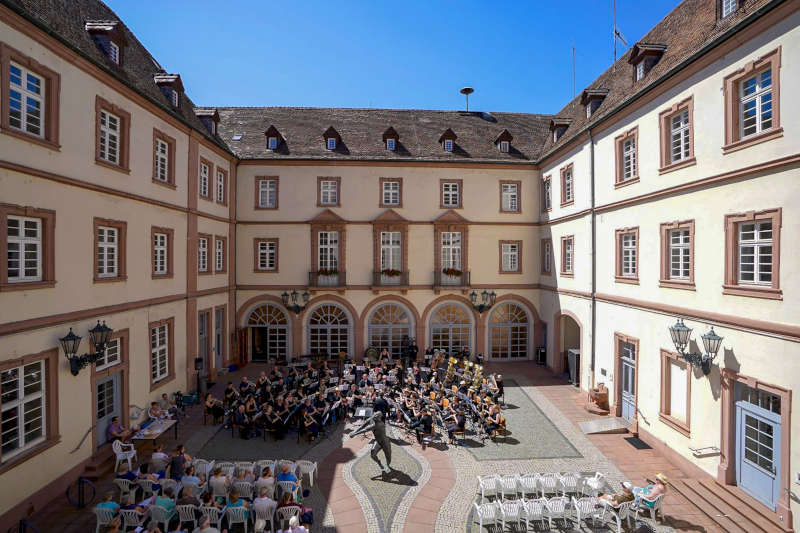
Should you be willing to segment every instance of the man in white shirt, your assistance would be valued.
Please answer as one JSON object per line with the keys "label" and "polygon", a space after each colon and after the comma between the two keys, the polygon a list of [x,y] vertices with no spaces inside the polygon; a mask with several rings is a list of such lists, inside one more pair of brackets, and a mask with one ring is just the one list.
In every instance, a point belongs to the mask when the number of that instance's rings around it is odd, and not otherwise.
{"label": "man in white shirt", "polygon": [[260,506],[272,505],[277,505],[277,502],[269,497],[269,489],[266,487],[262,487],[260,490],[260,497],[255,498],[253,501],[253,507],[256,508]]}
{"label": "man in white shirt", "polygon": [[211,526],[211,522],[209,516],[205,516],[199,519],[198,528],[195,529],[193,533],[220,533],[218,529]]}

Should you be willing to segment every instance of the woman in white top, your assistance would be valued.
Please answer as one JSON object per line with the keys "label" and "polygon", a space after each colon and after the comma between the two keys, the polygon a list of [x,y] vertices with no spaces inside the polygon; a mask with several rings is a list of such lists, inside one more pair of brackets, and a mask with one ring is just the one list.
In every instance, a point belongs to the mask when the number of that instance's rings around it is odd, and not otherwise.
{"label": "woman in white top", "polygon": [[275,479],[273,476],[269,467],[264,467],[261,477],[255,481],[255,485],[256,489],[260,492],[262,488],[267,488],[270,494],[274,494]]}
{"label": "woman in white top", "polygon": [[289,520],[287,529],[283,530],[283,533],[306,533],[309,531],[304,527],[299,525],[299,520],[297,516],[292,516]]}

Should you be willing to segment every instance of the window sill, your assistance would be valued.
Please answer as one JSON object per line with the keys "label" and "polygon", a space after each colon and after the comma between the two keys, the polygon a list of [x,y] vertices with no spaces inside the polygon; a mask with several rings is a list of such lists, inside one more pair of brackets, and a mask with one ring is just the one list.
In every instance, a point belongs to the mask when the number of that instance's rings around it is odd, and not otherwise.
{"label": "window sill", "polygon": [[1,464],[0,465],[0,475],[24,463],[43,452],[55,446],[61,442],[60,435],[57,435],[52,438],[47,440],[16,456]]}
{"label": "window sill", "polygon": [[199,199],[204,200],[209,202],[213,202],[213,199],[209,196],[198,195],[199,197]]}
{"label": "window sill", "polygon": [[162,279],[171,279],[174,277],[174,273],[170,272],[169,272],[165,274],[151,274],[151,279],[155,280]]}
{"label": "window sill", "polygon": [[519,275],[523,274],[522,270],[498,270],[498,274],[503,275]]}
{"label": "window sill", "polygon": [[99,158],[96,158],[95,161],[96,164],[124,174],[130,174],[130,169],[109,162]]}
{"label": "window sill", "polygon": [[276,269],[253,269],[254,274],[255,273],[269,273],[267,274],[279,273],[279,271],[276,267]]}
{"label": "window sill", "polygon": [[519,214],[522,212],[519,210],[507,210],[501,209],[500,208],[499,213],[508,214]]}
{"label": "window sill", "polygon": [[615,276],[615,282],[628,284],[639,285],[639,278],[637,277],[631,277]]}
{"label": "window sill", "polygon": [[574,273],[570,272],[569,273],[565,272],[560,272],[560,275],[561,277],[574,278]]}
{"label": "window sill", "polygon": [[461,205],[455,205],[451,206],[442,204],[440,205],[440,209],[461,209],[464,207]]}
{"label": "window sill", "polygon": [[261,206],[257,205],[253,208],[256,210],[276,210],[279,208],[276,206]]}
{"label": "window sill", "polygon": [[127,280],[127,276],[122,274],[121,276],[111,277],[94,277],[94,283],[104,283],[123,282]]}
{"label": "window sill", "polygon": [[[158,381],[155,382],[151,381],[150,388],[150,392],[152,392],[163,386],[175,380],[175,374],[171,373],[166,376]],[[168,356],[172,356],[172,354],[168,354]]]}
{"label": "window sill", "polygon": [[762,287],[739,285],[723,285],[723,294],[759,298],[765,299],[782,300],[782,290],[769,287]]}
{"label": "window sill", "polygon": [[152,182],[160,186],[175,190],[177,189],[177,185],[173,182],[166,182],[162,180],[156,178],[152,178]]}
{"label": "window sill", "polygon": [[334,203],[336,204],[330,203],[332,204],[317,203],[317,207],[326,208],[340,208],[342,204],[338,203]]}
{"label": "window sill", "polygon": [[659,287],[666,288],[671,288],[678,289],[695,291],[696,290],[694,282],[686,281],[682,281],[659,279]]}
{"label": "window sill", "polygon": [[227,207],[228,205],[227,201],[218,201],[217,199],[216,204],[217,204],[221,206]]}
{"label": "window sill", "polygon": [[692,157],[685,159],[679,161],[659,168],[659,175],[661,175],[684,168],[695,165],[696,163],[696,159],[693,155]]}
{"label": "window sill", "polygon": [[617,189],[630,185],[634,184],[639,182],[639,178],[640,177],[636,176],[627,180],[619,181],[615,182],[614,187],[616,189]]}
{"label": "window sill", "polygon": [[198,275],[205,276],[214,274],[215,273],[209,270],[203,271],[199,271],[198,269]]}
{"label": "window sill", "polygon": [[403,205],[401,204],[385,204],[381,203],[380,205],[379,203],[379,208],[392,209],[399,209],[403,207]]}
{"label": "window sill", "polygon": [[60,151],[61,145],[48,139],[37,137],[31,134],[29,134],[7,127],[2,127],[2,132],[10,136],[42,146],[55,151]]}
{"label": "window sill", "polygon": [[772,130],[768,130],[761,133],[749,136],[730,143],[722,147],[723,154],[731,153],[764,142],[778,138],[783,137],[783,127]]}
{"label": "window sill", "polygon": [[0,292],[7,292],[25,290],[33,290],[47,288],[53,288],[56,283],[55,279],[48,281],[37,281],[13,283],[0,284]]}
{"label": "window sill", "polygon": [[560,207],[565,207],[569,206],[574,205],[574,199],[566,202],[562,202],[560,205]]}
{"label": "window sill", "polygon": [[550,213],[552,210],[552,206],[551,208],[547,208],[542,210],[541,213]]}
{"label": "window sill", "polygon": [[691,436],[690,428],[684,423],[674,418],[667,414],[659,412],[659,420],[666,425],[672,428],[683,435],[687,437]]}

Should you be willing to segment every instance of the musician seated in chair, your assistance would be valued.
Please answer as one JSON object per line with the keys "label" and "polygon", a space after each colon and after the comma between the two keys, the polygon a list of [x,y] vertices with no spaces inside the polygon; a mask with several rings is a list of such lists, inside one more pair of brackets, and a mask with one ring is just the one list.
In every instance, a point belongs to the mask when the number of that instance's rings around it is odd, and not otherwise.
{"label": "musician seated in chair", "polygon": [[240,436],[243,439],[249,439],[252,425],[249,418],[246,413],[244,404],[239,406],[233,417],[233,427],[239,430]]}
{"label": "musician seated in chair", "polygon": [[421,415],[410,427],[410,429],[415,430],[417,439],[420,444],[422,444],[423,450],[425,447],[425,443],[422,437],[431,435],[433,426],[433,420],[428,407],[423,407]]}
{"label": "musician seated in chair", "polygon": [[239,385],[239,392],[241,396],[245,396],[251,392],[254,386],[250,381],[249,383],[247,376],[242,376],[242,379]]}
{"label": "musician seated in chair", "polygon": [[319,424],[316,419],[317,411],[311,403],[311,399],[307,399],[303,406],[301,408],[301,414],[304,428],[308,433],[311,441],[315,440],[319,432]]}
{"label": "musician seated in chair", "polygon": [[491,409],[487,419],[488,421],[487,432],[491,439],[495,437],[498,430],[502,429],[503,425],[503,417],[501,416],[499,407],[495,404]]}
{"label": "musician seated in chair", "polygon": [[455,417],[455,421],[448,424],[447,429],[450,441],[452,442],[454,438],[454,431],[464,432],[466,427],[466,418],[464,414],[463,410],[459,409],[456,413]]}
{"label": "musician seated in chair", "polygon": [[231,407],[234,402],[238,397],[238,393],[235,389],[232,382],[229,381],[223,395],[224,402],[226,407]]}

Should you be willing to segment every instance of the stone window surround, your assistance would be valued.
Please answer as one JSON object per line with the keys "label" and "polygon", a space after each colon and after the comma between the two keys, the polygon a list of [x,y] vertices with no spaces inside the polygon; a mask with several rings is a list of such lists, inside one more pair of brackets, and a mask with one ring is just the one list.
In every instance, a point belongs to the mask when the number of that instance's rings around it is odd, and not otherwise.
{"label": "stone window surround", "polygon": [[[726,154],[783,136],[783,128],[780,122],[780,72],[782,47],[778,46],[777,48],[752,61],[747,62],[743,67],[733,72],[725,77],[723,83],[725,139],[722,151]],[[760,133],[741,138],[739,128],[739,84],[746,78],[769,65],[772,69],[772,127]]]}
{"label": "stone window surround", "polygon": [[[214,175],[213,187],[214,191],[215,201],[216,203],[224,206],[228,206],[229,186],[229,182],[228,178],[229,174],[227,170],[223,169],[221,166],[217,166],[216,171]],[[221,201],[216,197],[217,187],[217,175],[222,172],[223,178],[223,197]]]}
{"label": "stone window surround", "polygon": [[[639,227],[634,227],[622,228],[615,230],[615,282],[639,285],[639,280],[640,262],[639,245],[640,241],[639,236]],[[635,268],[635,276],[627,276],[623,275],[622,264],[622,237],[629,234],[635,234],[635,257],[636,261]]]}
{"label": "stone window surround", "polygon": [[[200,155],[198,166],[198,196],[202,199],[209,201],[213,201],[215,190],[215,181],[216,177],[215,170],[215,166],[213,162],[201,156]],[[202,195],[199,183],[201,173],[200,169],[204,163],[209,169],[208,180],[207,195]]]}
{"label": "stone window surround", "polygon": [[[661,253],[659,286],[664,287],[689,290],[695,290],[694,271],[695,263],[694,259],[695,241],[695,220],[691,220],[677,221],[660,224],[660,255]],[[683,280],[671,279],[670,275],[671,269],[670,238],[670,231],[679,229],[689,229],[689,280]]]}
{"label": "stone window surround", "polygon": [[338,263],[339,279],[342,280],[342,275],[346,270],[346,223],[342,222],[323,222],[319,223],[312,223],[310,228],[311,230],[311,272],[318,272],[318,238],[319,232],[338,232],[338,255],[337,259]]}
{"label": "stone window surround", "polygon": [[[97,94],[95,104],[95,163],[97,164],[126,174],[130,174],[130,133],[131,115],[127,111],[98,95]],[[101,111],[105,111],[119,117],[120,121],[120,126],[119,133],[120,137],[119,144],[119,164],[114,164],[105,160],[100,157],[100,117]]]}
{"label": "stone window surround", "polygon": [[[570,278],[574,277],[575,267],[575,254],[574,235],[561,236],[560,270],[559,274],[563,277],[568,277]],[[571,264],[571,270],[568,272],[564,270],[566,263],[565,257],[566,257],[566,242],[570,242],[572,251]],[[551,257],[552,255],[552,248],[551,250]],[[552,256],[550,261],[552,262]],[[552,264],[551,265],[551,271],[552,269]]]}
{"label": "stone window surround", "polygon": [[[341,184],[341,177],[321,176],[317,176],[317,207],[341,207],[341,195],[342,191]],[[336,204],[330,204],[322,203],[322,192],[321,187],[323,181],[332,181],[336,182]]]}
{"label": "stone window surround", "polygon": [[[661,368],[660,387],[660,399],[659,420],[685,436],[689,437],[691,433],[690,429],[691,395],[692,367],[676,353],[661,348],[660,353]],[[686,368],[686,418],[685,422],[673,417],[670,412],[671,396],[671,367],[674,362]]]}
{"label": "stone window surround", "polygon": [[[213,261],[214,271],[216,273],[226,273],[228,269],[228,254],[227,237],[220,235],[214,235]],[[223,267],[220,271],[216,269],[216,256],[217,250],[216,245],[220,240],[223,244]]]}
{"label": "stone window surround", "polygon": [[[173,259],[174,255],[174,230],[171,228],[151,226],[151,279],[166,279],[173,278],[174,274],[174,263]],[[155,248],[154,238],[156,233],[167,234],[167,255],[166,259],[167,265],[167,272],[164,274],[157,274],[154,272]]]}
{"label": "stone window surround", "polygon": [[[499,255],[498,274],[522,274],[522,260],[523,240],[499,240],[498,245]],[[503,270],[503,244],[513,244],[517,245],[517,268],[514,270]]]}
{"label": "stone window surround", "polygon": [[[694,145],[695,136],[694,131],[693,106],[693,95],[691,95],[659,113],[660,160],[659,174],[664,174],[670,172],[696,164]],[[689,157],[680,160],[676,162],[671,162],[671,151],[672,147],[671,132],[671,119],[677,114],[688,110],[689,130]]]}
{"label": "stone window surround", "polygon": [[[221,332],[222,346],[217,348],[222,354],[222,362],[224,366],[227,362],[228,347],[227,344],[227,304],[222,304],[213,308],[212,320],[216,320],[216,310],[222,310]],[[209,337],[213,336],[215,341],[216,329],[215,327],[210,329],[210,333]],[[212,366],[213,368],[216,359],[212,358]]]}
{"label": "stone window surround", "polygon": [[[522,180],[499,180],[499,192],[500,204],[499,212],[504,213],[522,213]],[[517,191],[517,210],[507,210],[503,209],[503,185],[516,185]]]}
{"label": "stone window surround", "polygon": [[[0,131],[7,135],[16,137],[45,147],[59,152],[60,79],[59,74],[4,43],[0,41],[0,92],[3,96],[0,106]],[[10,87],[10,79],[9,66],[12,61],[34,72],[43,78],[45,85],[45,118],[43,128],[44,136],[40,137],[20,131],[10,127],[10,109],[7,95]]]}
{"label": "stone window surround", "polygon": [[[464,202],[464,192],[463,179],[445,179],[443,178],[439,180],[440,202],[439,209],[462,209]],[[444,203],[444,183],[454,183],[458,184],[458,204],[454,206],[446,205]]]}
{"label": "stone window surround", "polygon": [[[543,213],[550,212],[552,209],[553,202],[552,201],[552,175],[547,175],[542,178],[541,193],[541,210]],[[550,185],[550,206],[546,208],[546,201],[545,203],[546,193],[546,186],[549,181]]]}
{"label": "stone window surround", "polygon": [[48,449],[60,443],[61,439],[59,432],[59,403],[58,384],[60,353],[59,348],[52,348],[38,353],[30,354],[14,359],[0,362],[0,371],[44,360],[46,380],[45,390],[46,402],[45,410],[46,418],[45,422],[46,432],[45,440],[37,445],[5,461],[0,460],[0,475],[28,461]]}
{"label": "stone window surround", "polygon": [[401,265],[403,274],[408,272],[408,229],[409,223],[404,221],[388,222],[373,222],[373,271],[377,272],[381,270],[381,232],[401,232]]}
{"label": "stone window surround", "polygon": [[[569,206],[574,204],[575,196],[575,183],[574,166],[572,162],[562,167],[559,169],[560,176],[560,198],[561,196],[560,206],[563,207]],[[568,201],[564,195],[566,194],[565,179],[567,171],[571,172],[572,182],[572,198]],[[551,193],[552,195],[552,188]]]}
{"label": "stone window surround", "polygon": [[441,255],[442,245],[442,233],[447,232],[461,232],[461,271],[465,273],[469,271],[468,260],[469,256],[468,252],[469,248],[469,237],[468,232],[470,224],[464,223],[438,222],[434,222],[434,266],[436,272],[441,272],[442,268],[442,259]]}
{"label": "stone window surround", "polygon": [[[103,283],[123,281],[127,280],[126,259],[126,244],[127,222],[108,219],[98,217],[94,217],[93,222],[93,283]],[[117,229],[117,275],[113,277],[98,277],[98,229],[100,226],[109,227]]]}
{"label": "stone window surround", "polygon": [[[551,276],[553,273],[554,258],[553,253],[552,238],[542,238],[541,241],[541,274]],[[547,243],[551,244],[550,245],[550,271],[545,271],[545,248]]]}
{"label": "stone window surround", "polygon": [[[379,208],[403,208],[403,177],[379,177]],[[385,204],[384,201],[383,189],[384,183],[388,182],[395,182],[399,183],[399,204]]]}
{"label": "stone window surround", "polygon": [[[16,290],[28,290],[54,287],[56,283],[55,276],[55,236],[56,212],[48,209],[41,209],[28,206],[22,206],[0,203],[0,247],[0,292],[6,292]],[[42,220],[42,280],[14,283],[8,283],[7,227],[9,215],[33,218],[38,218]]]}
{"label": "stone window surround", "polygon": [[[619,188],[639,182],[639,166],[640,168],[639,151],[638,126],[635,126],[624,133],[615,137],[615,182],[614,187]],[[635,171],[632,177],[626,180],[624,178],[624,143],[632,137],[634,140]]]}
{"label": "stone window surround", "polygon": [[[253,272],[258,273],[279,273],[279,238],[254,238],[253,243],[254,255]],[[275,244],[275,269],[263,269],[259,268],[259,245],[264,242]]]}
{"label": "stone window surround", "polygon": [[[254,196],[255,200],[254,209],[259,210],[277,210],[279,206],[279,176],[256,176],[254,181],[255,185]],[[260,193],[260,183],[263,181],[275,181],[275,205],[271,207],[259,205]]]}
{"label": "stone window surround", "polygon": [[[199,275],[211,275],[214,273],[215,259],[215,252],[213,235],[205,233],[197,233],[197,244],[195,248],[197,252],[195,259],[197,271]],[[207,267],[205,271],[200,270],[199,257],[199,245],[200,239],[206,239],[207,244],[206,253],[206,265]]]}
{"label": "stone window surround", "polygon": [[[782,213],[782,207],[759,211],[749,211],[745,213],[729,214],[725,216],[725,276],[722,294],[782,300],[782,291],[780,287],[780,240]],[[772,286],[738,284],[738,223],[771,220],[773,237],[772,254]]]}
{"label": "stone window surround", "polygon": [[612,406],[612,410],[617,418],[622,416],[622,390],[621,386],[622,366],[620,347],[621,342],[629,343],[633,345],[635,354],[634,391],[634,403],[637,408],[631,424],[630,431],[634,435],[638,434],[638,375],[640,363],[639,339],[625,335],[619,332],[614,332],[614,369],[613,374],[615,381],[614,405]]}
{"label": "stone window surround", "polygon": [[[175,317],[171,317],[156,321],[148,323],[147,336],[147,342],[150,364],[148,371],[151,392],[171,382],[175,379],[175,327]],[[153,381],[152,372],[152,353],[151,334],[153,328],[158,327],[167,324],[168,340],[167,338],[168,362],[168,368],[167,375],[163,378],[157,381]]]}
{"label": "stone window surround", "polygon": [[[152,182],[158,185],[171,188],[176,190],[175,174],[176,140],[172,137],[161,131],[153,127],[153,175]],[[157,143],[158,139],[164,142],[168,145],[168,149],[167,182],[163,181],[157,177],[157,165],[158,161],[156,156],[157,150]]]}

